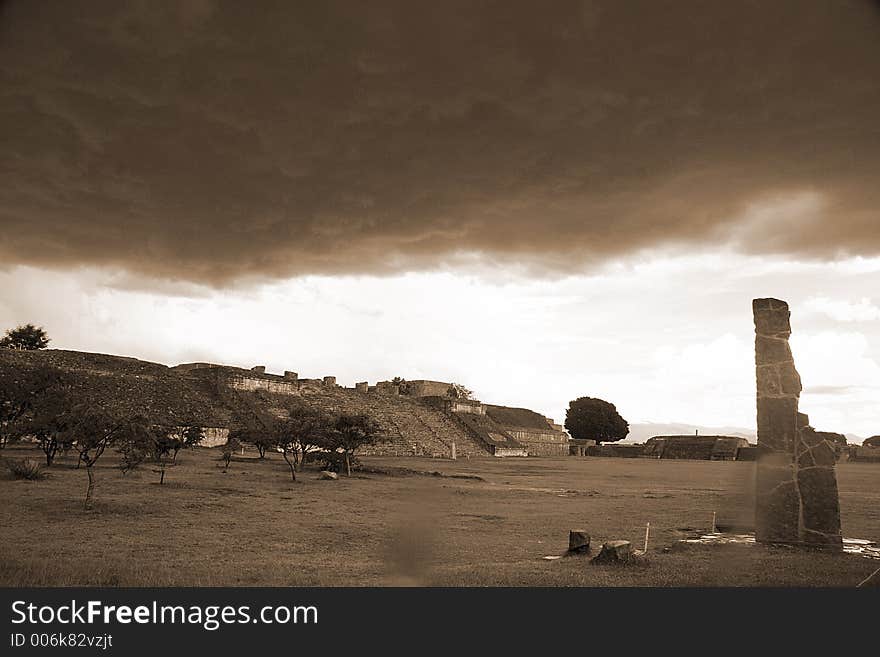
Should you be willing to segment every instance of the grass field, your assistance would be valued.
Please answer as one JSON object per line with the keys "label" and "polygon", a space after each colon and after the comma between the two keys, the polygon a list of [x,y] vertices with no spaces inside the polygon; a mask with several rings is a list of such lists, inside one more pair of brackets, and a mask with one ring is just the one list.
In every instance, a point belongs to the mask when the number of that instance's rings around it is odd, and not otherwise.
{"label": "grass field", "polygon": [[[862,557],[757,546],[684,546],[678,541],[694,531],[709,530],[714,510],[720,523],[749,521],[754,463],[593,458],[557,458],[445,460],[363,458],[369,471],[335,481],[319,481],[316,470],[305,470],[294,484],[280,455],[271,454],[264,462],[247,456],[236,459],[224,475],[215,449],[182,453],[162,486],[148,464],[124,477],[116,467],[116,454],[108,452],[99,463],[95,511],[83,510],[86,472],[74,469],[72,460],[58,462],[43,481],[23,481],[0,475],[0,586],[125,586],[397,585],[636,586],[854,586],[880,565]],[[880,540],[880,465],[841,463],[838,468],[844,536]],[[648,563],[637,567],[593,566],[581,557],[547,561],[541,558],[565,552],[569,528],[587,528],[595,543],[620,537],[641,545],[646,521],[653,527]],[[3,450],[5,458],[40,457],[34,446],[14,445]],[[447,475],[411,474],[399,468]]]}

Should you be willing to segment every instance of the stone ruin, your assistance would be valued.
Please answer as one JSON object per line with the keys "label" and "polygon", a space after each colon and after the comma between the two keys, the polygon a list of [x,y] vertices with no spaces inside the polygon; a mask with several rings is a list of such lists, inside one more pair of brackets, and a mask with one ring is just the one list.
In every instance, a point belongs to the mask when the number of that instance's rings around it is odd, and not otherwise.
{"label": "stone ruin", "polygon": [[800,377],[795,367],[789,341],[791,332],[789,307],[785,301],[768,298],[752,301],[756,336],[755,348],[756,362],[758,453],[757,457],[755,526],[757,542],[818,547],[837,551],[842,549],[838,491],[835,472],[836,450],[829,434],[815,431],[809,424],[808,416],[798,411],[799,396],[802,389]]}

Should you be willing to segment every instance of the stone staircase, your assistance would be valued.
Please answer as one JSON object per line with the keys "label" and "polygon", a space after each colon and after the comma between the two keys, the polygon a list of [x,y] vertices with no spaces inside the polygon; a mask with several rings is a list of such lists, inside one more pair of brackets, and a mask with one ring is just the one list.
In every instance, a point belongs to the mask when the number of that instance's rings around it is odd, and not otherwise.
{"label": "stone staircase", "polygon": [[365,449],[364,454],[399,456],[424,456],[450,458],[454,441],[457,455],[461,457],[484,456],[488,454],[487,450],[467,432],[441,411],[430,408],[416,400],[405,397],[359,392],[341,388],[303,389],[302,400],[331,413],[363,413],[371,417],[378,423],[389,439],[387,442]]}

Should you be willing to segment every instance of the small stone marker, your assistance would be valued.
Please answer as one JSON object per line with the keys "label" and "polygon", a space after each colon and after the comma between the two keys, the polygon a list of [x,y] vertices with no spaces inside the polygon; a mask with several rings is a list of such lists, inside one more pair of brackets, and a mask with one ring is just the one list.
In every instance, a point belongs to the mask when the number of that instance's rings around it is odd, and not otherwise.
{"label": "small stone marker", "polygon": [[337,473],[325,470],[320,472],[320,479],[325,480],[337,480],[338,478]]}
{"label": "small stone marker", "polygon": [[569,535],[569,545],[568,552],[571,554],[586,554],[590,552],[590,548],[591,538],[589,533],[582,529],[571,529]]}
{"label": "small stone marker", "polygon": [[591,560],[591,564],[603,564],[624,563],[629,562],[633,555],[632,544],[628,541],[618,540],[604,542],[598,555]]}

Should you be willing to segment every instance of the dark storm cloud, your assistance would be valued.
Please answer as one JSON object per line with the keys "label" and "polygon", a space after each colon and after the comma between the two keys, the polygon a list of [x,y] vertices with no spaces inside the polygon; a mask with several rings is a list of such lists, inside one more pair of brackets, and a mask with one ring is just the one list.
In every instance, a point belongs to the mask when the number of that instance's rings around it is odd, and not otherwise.
{"label": "dark storm cloud", "polygon": [[651,246],[729,244],[750,252],[778,252],[815,257],[880,253],[880,185],[880,13],[872,2],[781,0],[774,2],[637,1],[267,2],[49,2],[12,0],[0,13],[0,254],[5,262],[44,266],[115,265],[143,274],[217,283],[244,276],[275,276],[319,272],[383,272],[465,262],[476,253],[483,261],[522,262],[559,271]]}

